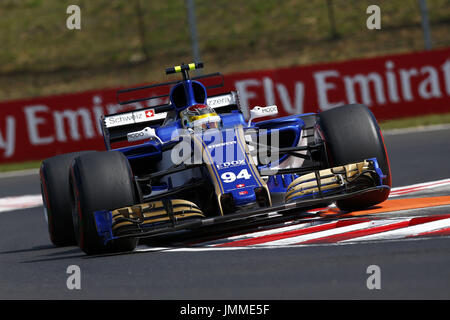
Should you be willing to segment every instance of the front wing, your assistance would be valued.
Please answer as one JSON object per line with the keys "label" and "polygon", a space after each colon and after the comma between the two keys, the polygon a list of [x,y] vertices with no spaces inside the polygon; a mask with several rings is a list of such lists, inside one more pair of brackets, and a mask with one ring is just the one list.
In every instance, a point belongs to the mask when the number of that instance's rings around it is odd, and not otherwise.
{"label": "front wing", "polygon": [[149,238],[181,231],[189,232],[223,224],[235,223],[239,224],[248,218],[263,217],[275,212],[279,214],[290,215],[299,215],[299,209],[311,208],[337,201],[358,196],[375,191],[382,192],[390,187],[382,184],[383,174],[378,166],[377,160],[374,158],[358,163],[314,172],[296,179],[291,185],[286,194],[285,203],[257,209],[240,211],[222,216],[207,218],[195,204],[186,200],[174,199],[166,199],[113,210],[102,210],[94,212],[95,221],[98,234],[103,240],[105,244],[113,240],[123,238]]}

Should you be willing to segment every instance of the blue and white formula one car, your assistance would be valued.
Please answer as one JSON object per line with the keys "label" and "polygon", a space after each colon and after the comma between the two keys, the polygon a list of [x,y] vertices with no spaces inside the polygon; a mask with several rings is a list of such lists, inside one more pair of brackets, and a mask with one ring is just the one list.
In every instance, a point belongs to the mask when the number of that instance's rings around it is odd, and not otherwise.
{"label": "blue and white formula one car", "polygon": [[198,80],[210,77],[224,78],[218,73],[190,78],[189,71],[203,67],[202,63],[190,63],[166,69],[166,74],[182,73],[182,80],[118,91],[119,104],[129,104],[163,96],[120,101],[120,97],[162,86],[170,87],[169,104],[109,115],[101,118],[106,151],[88,151],[59,155],[43,161],[40,171],[42,193],[51,241],[58,246],[77,244],[87,254],[131,251],[136,247],[138,239],[177,233],[186,233],[227,223],[239,224],[249,220],[273,215],[299,215],[304,209],[335,203],[342,210],[364,209],[384,201],[390,192],[391,180],[388,157],[379,127],[373,115],[366,106],[357,104],[341,106],[318,113],[295,115],[254,122],[254,119],[277,115],[277,106],[255,107],[250,111],[250,118],[245,120],[235,91],[208,97],[207,90],[218,85],[206,87]]}

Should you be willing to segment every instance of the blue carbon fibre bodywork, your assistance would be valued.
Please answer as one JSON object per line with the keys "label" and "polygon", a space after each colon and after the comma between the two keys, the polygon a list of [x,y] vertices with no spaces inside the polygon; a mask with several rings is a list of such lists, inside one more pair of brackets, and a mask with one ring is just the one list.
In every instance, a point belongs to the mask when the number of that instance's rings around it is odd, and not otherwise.
{"label": "blue carbon fibre bodywork", "polygon": [[99,211],[95,211],[94,214],[95,222],[97,230],[98,235],[103,239],[104,243],[105,244],[110,241],[115,239],[116,238],[113,234],[112,227],[113,220],[112,219],[112,213],[109,211],[105,210],[101,210]]}
{"label": "blue carbon fibre bodywork", "polygon": [[[274,114],[272,109],[277,106],[260,107],[250,110],[251,119],[248,124],[242,113],[238,92],[234,91],[209,97],[203,84],[190,78],[187,71],[198,65],[183,65],[166,69],[166,74],[182,72],[184,80],[121,90],[125,93],[162,86],[172,85],[169,94],[123,101],[118,99],[120,104],[126,104],[169,96],[170,103],[152,107],[148,106],[134,112],[124,111],[104,118],[101,122],[107,150],[121,151],[127,158],[132,172],[136,198],[140,199],[147,209],[157,203],[163,203],[163,208],[158,207],[158,217],[146,213],[133,219],[116,208],[106,208],[93,213],[98,234],[105,243],[120,238],[147,237],[169,232],[193,230],[198,227],[231,223],[248,218],[263,218],[268,213],[274,212],[292,214],[300,208],[323,204],[324,199],[331,202],[360,195],[365,192],[374,192],[391,188],[383,184],[384,175],[375,158],[364,160],[372,160],[374,165],[370,167],[371,186],[363,190],[347,188],[347,172],[345,178],[335,179],[340,183],[329,190],[322,190],[317,182],[319,192],[305,195],[296,189],[286,197],[290,185],[302,174],[315,172],[316,180],[321,181],[318,171],[329,166],[325,139],[320,130],[320,116],[314,113],[303,114],[256,122],[251,121]],[[184,128],[181,124],[179,112],[195,104],[208,104],[221,118],[221,129],[209,129],[200,133],[192,128]],[[201,218],[185,219],[173,215],[174,199],[191,202],[201,210]],[[111,150],[111,143],[129,141],[135,144]],[[217,73],[194,78],[198,79],[217,75]],[[189,142],[178,148],[180,142],[185,142]],[[136,144],[142,138],[148,141]],[[307,190],[317,192],[308,185]],[[282,155],[273,157],[279,150]],[[207,88],[219,88],[210,84]],[[183,155],[175,158],[180,151]],[[260,172],[266,176],[262,178]]]}
{"label": "blue carbon fibre bodywork", "polygon": [[[220,114],[223,121],[223,128],[219,131],[213,130],[199,136],[199,139],[204,142],[205,147],[218,140],[222,143],[233,143],[233,148],[228,144],[226,148],[222,146],[220,149],[223,159],[219,159],[216,155],[218,151],[212,150],[213,159],[211,161],[217,169],[211,181],[221,186],[221,193],[231,193],[235,201],[236,205],[243,205],[255,201],[254,188],[261,186],[261,183],[256,183],[254,177],[260,176],[252,166],[249,167],[249,156],[244,152],[245,146],[238,142],[236,127],[242,127],[245,132],[252,129],[264,130],[266,135],[270,135],[275,129],[280,133],[290,132],[293,137],[291,146],[296,146],[300,139],[304,123],[298,116],[291,116],[254,123],[251,127],[247,127],[243,116],[239,111],[226,114]],[[158,142],[151,140],[138,145],[115,149],[122,152],[130,159],[146,158],[150,161],[161,161],[162,145]],[[285,192],[287,187],[297,176],[291,175],[276,175],[270,177],[267,183],[270,192]],[[182,129],[179,120],[168,125],[157,128],[156,132],[163,142],[168,142],[177,137],[177,132]],[[278,165],[286,159],[289,155],[282,155],[279,159],[266,165],[258,165],[257,170],[268,169]],[[231,182],[224,181],[231,181],[234,176],[244,178],[237,178]],[[237,163],[241,160],[241,165],[236,165],[232,162]],[[223,174],[229,179],[221,179]],[[251,178],[243,179],[249,176],[250,174]]]}
{"label": "blue carbon fibre bodywork", "polygon": [[[177,111],[180,111],[187,107],[200,103],[206,103],[207,94],[206,93],[206,89],[204,85],[198,81],[192,80],[187,79],[177,84],[171,88],[169,96],[172,105],[176,107]],[[185,103],[181,104],[177,101],[175,101],[175,96],[174,92],[181,89],[179,88],[183,87],[184,95],[185,99]],[[194,92],[193,84],[198,85],[198,86],[203,92],[204,97],[203,101],[198,101]]]}
{"label": "blue carbon fibre bodywork", "polygon": [[256,167],[247,153],[244,138],[241,134],[238,126],[233,128],[218,130],[209,130],[197,136],[197,140],[201,143],[204,151],[204,160],[210,169],[210,175],[213,185],[218,186],[220,194],[225,194],[230,193],[233,197],[235,204],[239,206],[256,201],[254,189],[262,186],[262,182]]}
{"label": "blue carbon fibre bodywork", "polygon": [[[255,204],[257,200],[255,191],[266,187],[268,192],[284,192],[294,176],[290,175],[278,176],[271,176],[266,183],[262,179],[258,171],[263,168],[268,169],[278,165],[289,156],[285,155],[269,164],[260,165],[254,162],[254,158],[250,154],[245,139],[246,133],[252,130],[269,137],[273,132],[289,135],[290,146],[296,147],[301,138],[304,121],[298,116],[291,116],[252,123],[249,127],[240,109],[219,114],[222,121],[222,127],[218,130],[208,130],[199,135],[194,134],[190,136],[195,136],[192,148],[196,144],[198,149],[202,150],[202,158],[208,170],[202,171],[205,179],[209,179],[216,190],[216,196],[228,194],[232,196],[234,205],[238,207],[250,204]],[[150,140],[142,143],[114,149],[121,152],[131,161],[141,159],[157,164],[164,159],[163,154],[165,146],[175,141],[186,134],[178,115],[180,111],[192,105],[207,102],[206,88],[202,83],[185,78],[183,81],[173,86],[170,91],[169,97],[172,107],[171,118],[154,128],[160,141]],[[95,216],[98,232],[104,238],[110,240],[114,238],[111,229],[112,218],[110,211],[96,211]],[[160,180],[159,185],[152,185],[152,191],[162,195],[175,187],[171,184],[173,179],[169,178],[165,181]],[[204,101],[199,101],[198,93],[204,91]],[[265,137],[257,136],[257,140]]]}

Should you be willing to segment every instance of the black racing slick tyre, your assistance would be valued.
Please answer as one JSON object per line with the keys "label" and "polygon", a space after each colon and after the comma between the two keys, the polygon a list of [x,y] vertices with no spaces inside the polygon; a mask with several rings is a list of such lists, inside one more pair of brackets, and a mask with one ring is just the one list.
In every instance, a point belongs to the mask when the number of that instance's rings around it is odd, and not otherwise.
{"label": "black racing slick tyre", "polygon": [[[319,127],[324,139],[329,163],[330,167],[349,164],[362,161],[369,158],[377,158],[378,163],[384,175],[383,184],[391,187],[391,175],[389,161],[381,131],[375,118],[371,111],[365,105],[357,104],[351,104],[327,110],[319,114]],[[389,194],[389,189],[371,192],[343,200],[337,201],[337,205],[340,209],[348,211],[367,208],[382,202],[386,200]]]}
{"label": "black racing slick tyre", "polygon": [[137,244],[137,239],[132,238],[122,239],[116,239],[105,244],[97,232],[95,223],[94,212],[100,210],[109,210],[136,204],[137,198],[134,186],[133,177],[129,163],[127,159],[121,152],[115,151],[106,151],[93,154],[84,155],[76,158],[72,165],[70,175],[70,183],[72,190],[72,213],[76,239],[78,244],[82,251],[89,255],[129,251],[133,251]]}
{"label": "black racing slick tyre", "polygon": [[74,158],[86,152],[76,152],[54,156],[43,161],[40,168],[40,181],[42,198],[43,198],[44,211],[48,226],[48,230],[51,242],[57,246],[68,246],[77,244],[75,237],[71,211],[71,193],[69,183],[69,178],[70,166]]}

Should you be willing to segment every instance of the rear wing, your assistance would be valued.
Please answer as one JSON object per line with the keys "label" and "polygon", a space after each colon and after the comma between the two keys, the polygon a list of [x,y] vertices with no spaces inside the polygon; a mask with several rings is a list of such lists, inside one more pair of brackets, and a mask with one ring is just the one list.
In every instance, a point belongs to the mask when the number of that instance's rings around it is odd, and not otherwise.
{"label": "rear wing", "polygon": [[[104,116],[102,116],[101,121],[102,128],[105,144],[108,150],[111,148],[111,144],[113,143],[127,140],[127,134],[135,131],[139,131],[147,127],[157,128],[163,124],[166,118],[170,117],[175,112],[174,107],[169,104],[159,105],[159,106],[143,108],[138,110],[122,112]],[[225,94],[211,96],[207,98],[207,104],[215,110],[218,114],[229,113],[235,110],[241,110],[239,99],[237,92],[232,91]]]}

